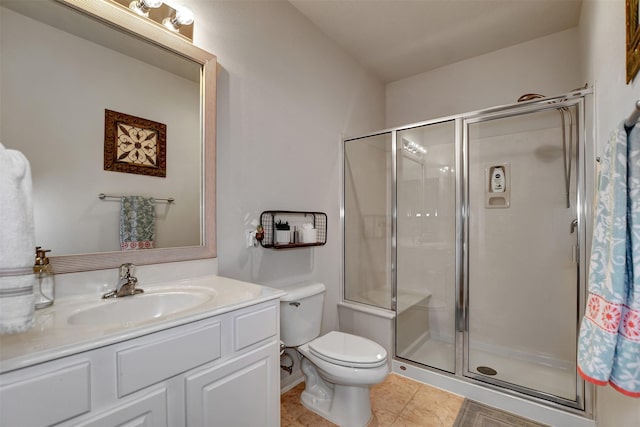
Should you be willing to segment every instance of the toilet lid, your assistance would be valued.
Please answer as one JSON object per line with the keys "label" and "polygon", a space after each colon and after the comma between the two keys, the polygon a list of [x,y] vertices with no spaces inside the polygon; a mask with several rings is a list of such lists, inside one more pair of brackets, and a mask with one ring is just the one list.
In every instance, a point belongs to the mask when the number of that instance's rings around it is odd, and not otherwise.
{"label": "toilet lid", "polygon": [[332,331],[314,340],[308,344],[309,349],[312,354],[324,360],[341,366],[354,367],[371,368],[380,366],[386,363],[387,353],[383,347],[376,343],[366,338],[336,331]]}

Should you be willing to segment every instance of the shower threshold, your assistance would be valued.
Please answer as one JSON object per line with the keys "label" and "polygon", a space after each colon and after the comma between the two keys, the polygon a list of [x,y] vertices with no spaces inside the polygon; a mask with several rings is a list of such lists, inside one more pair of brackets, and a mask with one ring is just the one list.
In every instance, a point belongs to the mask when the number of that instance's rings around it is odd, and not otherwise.
{"label": "shower threshold", "polygon": [[[534,390],[538,390],[568,400],[575,400],[575,365],[559,366],[549,363],[541,363],[535,360],[529,360],[484,349],[472,349],[473,355],[470,371],[478,375],[482,375],[508,383],[517,385]],[[447,366],[447,361],[454,352],[453,343],[439,341],[431,339],[425,342],[419,347],[406,354],[399,353],[400,356],[427,366],[438,367]],[[489,367],[494,370],[495,374],[483,372],[477,367]]]}
{"label": "shower threshold", "polygon": [[543,423],[554,426],[573,427],[596,427],[595,422],[589,417],[593,416],[582,411],[555,404],[543,403],[523,398],[516,394],[488,387],[482,384],[478,384],[465,378],[461,378],[432,369],[428,369],[416,363],[398,358],[393,358],[392,367],[393,372],[464,397],[491,406]]}

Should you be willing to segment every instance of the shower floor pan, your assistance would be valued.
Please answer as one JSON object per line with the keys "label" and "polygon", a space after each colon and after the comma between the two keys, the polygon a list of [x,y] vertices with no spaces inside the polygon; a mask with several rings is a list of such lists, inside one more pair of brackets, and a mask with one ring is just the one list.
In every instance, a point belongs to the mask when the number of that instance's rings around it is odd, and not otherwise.
{"label": "shower floor pan", "polygon": [[[474,349],[473,366],[469,370],[476,373],[481,374],[476,368],[483,366],[492,368],[498,373],[489,377],[553,395],[569,400],[575,400],[575,366],[558,366],[496,353],[491,351]],[[429,366],[444,366],[447,360],[454,352],[453,344],[434,340],[428,340],[409,354],[403,355],[404,358]]]}

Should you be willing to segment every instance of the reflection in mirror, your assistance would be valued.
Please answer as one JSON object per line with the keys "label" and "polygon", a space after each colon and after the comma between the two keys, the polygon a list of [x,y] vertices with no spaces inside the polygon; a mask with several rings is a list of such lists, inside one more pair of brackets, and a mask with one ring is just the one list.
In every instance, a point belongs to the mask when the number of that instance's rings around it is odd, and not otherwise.
{"label": "reflection in mirror", "polygon": [[[179,37],[147,23],[120,6],[108,1],[85,2],[70,0],[65,2],[75,7],[88,8],[88,13],[101,15],[99,21],[64,4],[48,1],[3,1],[1,11],[2,91],[1,140],[6,147],[21,150],[31,162],[34,192],[34,214],[37,244],[52,249],[55,255],[94,254],[90,256],[58,257],[58,272],[117,266],[122,259],[140,264],[215,256],[213,205],[205,203],[205,187],[213,192],[215,128],[215,58]],[[166,125],[166,177],[103,170],[105,144],[117,144],[124,139],[135,144],[137,134],[129,128],[129,139],[120,134],[116,140],[105,140],[105,110],[111,110]],[[175,198],[171,204],[158,200],[155,205],[155,247],[164,249],[120,253],[120,198],[98,199],[100,193],[111,195],[135,195],[160,199]],[[153,167],[158,146],[148,144],[137,152],[128,148],[117,153],[121,161],[132,161],[134,152],[147,157],[147,167]],[[126,31],[107,24],[103,20],[125,27]],[[208,193],[207,201],[213,200],[213,193]]]}

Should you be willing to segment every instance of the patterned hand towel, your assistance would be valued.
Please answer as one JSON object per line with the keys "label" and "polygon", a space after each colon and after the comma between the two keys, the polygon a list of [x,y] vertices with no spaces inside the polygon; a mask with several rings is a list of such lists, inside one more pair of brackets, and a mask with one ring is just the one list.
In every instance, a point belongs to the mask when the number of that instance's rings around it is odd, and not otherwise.
{"label": "patterned hand towel", "polygon": [[611,384],[614,388],[628,396],[640,397],[640,126],[633,127],[629,136],[621,123],[613,133],[601,162],[601,169],[598,187],[589,274],[589,292],[585,314],[581,327],[578,345],[578,371],[584,379],[599,385]]}
{"label": "patterned hand towel", "polygon": [[154,248],[154,244],[156,229],[155,199],[138,196],[123,196],[121,199],[120,224],[120,243],[122,251],[132,250],[149,249]]}
{"label": "patterned hand towel", "polygon": [[32,182],[29,162],[23,154],[18,151],[7,149],[0,143],[0,333],[15,333],[27,331],[33,324],[34,299],[33,290],[33,271],[35,243],[32,196]]}

